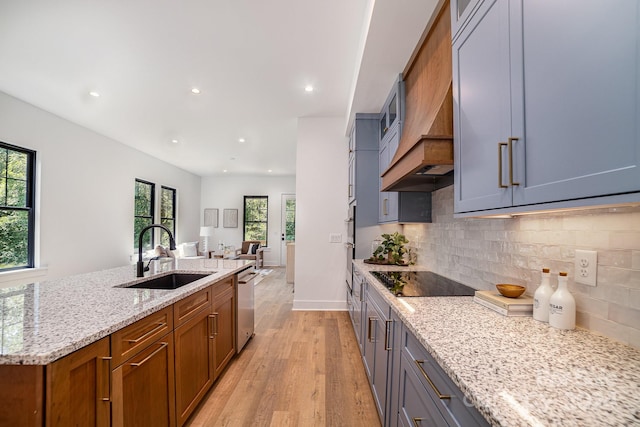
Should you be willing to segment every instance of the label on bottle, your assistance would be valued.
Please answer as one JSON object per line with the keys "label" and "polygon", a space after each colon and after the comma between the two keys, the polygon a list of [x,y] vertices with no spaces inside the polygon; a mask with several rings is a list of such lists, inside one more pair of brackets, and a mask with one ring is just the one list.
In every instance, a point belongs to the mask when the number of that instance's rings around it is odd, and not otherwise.
{"label": "label on bottle", "polygon": [[540,307],[540,303],[538,299],[536,298],[534,298],[534,307],[535,309],[539,309]]}
{"label": "label on bottle", "polygon": [[562,315],[563,313],[563,306],[561,305],[554,304],[550,303],[549,306],[550,314],[558,315]]}

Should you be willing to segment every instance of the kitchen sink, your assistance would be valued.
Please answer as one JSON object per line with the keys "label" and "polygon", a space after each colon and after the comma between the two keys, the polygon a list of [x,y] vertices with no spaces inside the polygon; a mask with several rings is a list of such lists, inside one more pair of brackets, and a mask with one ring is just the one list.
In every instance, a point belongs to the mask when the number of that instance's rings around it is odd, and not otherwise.
{"label": "kitchen sink", "polygon": [[176,289],[217,272],[212,272],[207,274],[185,273],[174,273],[167,275],[150,279],[145,281],[129,285],[130,284],[120,285],[116,287],[126,288],[149,289],[160,289],[167,290]]}

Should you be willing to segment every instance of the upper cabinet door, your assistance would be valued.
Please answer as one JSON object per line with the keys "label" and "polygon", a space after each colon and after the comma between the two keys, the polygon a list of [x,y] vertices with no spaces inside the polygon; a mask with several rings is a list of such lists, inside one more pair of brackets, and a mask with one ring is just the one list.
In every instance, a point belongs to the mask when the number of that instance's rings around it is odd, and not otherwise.
{"label": "upper cabinet door", "polygon": [[512,72],[515,85],[524,88],[512,92],[513,136],[521,138],[513,146],[515,181],[521,185],[514,186],[514,206],[640,191],[640,3],[636,0],[620,0],[613,3],[596,0],[564,0],[550,7],[548,2],[520,1],[511,3],[512,49]]}
{"label": "upper cabinet door", "polygon": [[451,32],[453,39],[455,39],[459,31],[469,19],[475,9],[478,7],[482,0],[452,0],[450,4],[451,12]]}
{"label": "upper cabinet door", "polygon": [[507,139],[511,134],[509,24],[509,1],[492,0],[482,4],[453,45],[454,152],[455,212],[463,212],[511,206],[512,202],[512,191],[508,184],[508,150],[506,146]]}

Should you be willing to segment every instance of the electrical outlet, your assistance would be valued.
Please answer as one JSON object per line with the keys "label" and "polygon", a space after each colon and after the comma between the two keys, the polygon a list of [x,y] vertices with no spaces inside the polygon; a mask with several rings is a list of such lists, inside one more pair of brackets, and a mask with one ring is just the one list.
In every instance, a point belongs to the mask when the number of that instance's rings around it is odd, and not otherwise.
{"label": "electrical outlet", "polygon": [[341,243],[342,241],[342,235],[339,233],[330,233],[330,243]]}
{"label": "electrical outlet", "polygon": [[583,250],[576,250],[575,257],[575,282],[585,284],[591,286],[596,286],[597,272],[597,251]]}

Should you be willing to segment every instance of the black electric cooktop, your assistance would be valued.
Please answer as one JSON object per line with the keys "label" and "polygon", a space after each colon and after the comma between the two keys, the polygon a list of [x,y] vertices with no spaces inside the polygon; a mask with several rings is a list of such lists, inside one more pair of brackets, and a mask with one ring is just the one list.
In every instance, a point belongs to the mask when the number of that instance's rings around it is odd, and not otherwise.
{"label": "black electric cooktop", "polygon": [[375,276],[386,288],[396,296],[409,297],[455,296],[473,296],[475,292],[474,289],[453,280],[444,277],[429,271],[374,271],[370,273]]}

